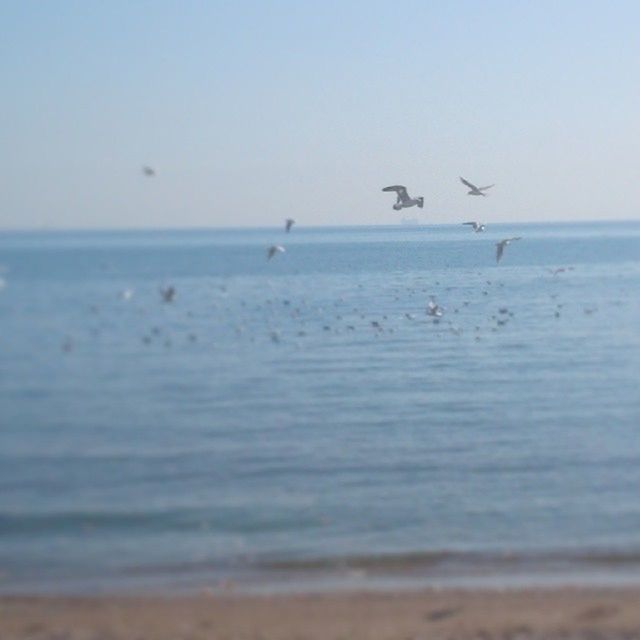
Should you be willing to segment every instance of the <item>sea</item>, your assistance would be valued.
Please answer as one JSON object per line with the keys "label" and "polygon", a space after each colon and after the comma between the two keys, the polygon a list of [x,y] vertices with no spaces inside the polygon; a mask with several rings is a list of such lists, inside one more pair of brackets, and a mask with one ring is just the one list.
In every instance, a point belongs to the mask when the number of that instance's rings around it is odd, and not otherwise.
{"label": "sea", "polygon": [[[640,582],[640,222],[492,224],[481,234],[464,225],[347,227],[202,230],[0,232],[0,593],[83,593],[209,589],[257,591],[576,582]],[[495,242],[520,236],[497,264]],[[267,249],[274,244],[286,249],[267,260]]]}

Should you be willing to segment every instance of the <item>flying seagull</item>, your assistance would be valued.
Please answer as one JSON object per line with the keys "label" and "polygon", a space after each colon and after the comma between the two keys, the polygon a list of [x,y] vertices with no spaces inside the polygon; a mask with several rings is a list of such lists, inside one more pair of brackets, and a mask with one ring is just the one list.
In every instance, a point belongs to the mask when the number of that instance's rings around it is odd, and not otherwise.
{"label": "flying seagull", "polygon": [[290,232],[291,228],[295,223],[295,220],[291,218],[287,218],[285,221],[285,230],[287,233]]}
{"label": "flying seagull", "polygon": [[443,308],[438,305],[432,296],[427,305],[426,314],[430,316],[438,318],[443,315]]}
{"label": "flying seagull", "polygon": [[152,177],[156,175],[155,171],[152,167],[145,165],[142,169],[143,174],[148,177]]}
{"label": "flying seagull", "polygon": [[277,253],[283,253],[285,252],[285,248],[283,246],[279,245],[273,245],[268,248],[267,253],[267,259],[269,260],[273,258]]}
{"label": "flying seagull", "polygon": [[516,241],[521,239],[521,237],[511,237],[513,238],[504,239],[497,243],[496,244],[496,261],[498,264],[504,252],[504,248],[512,242]]}
{"label": "flying seagull", "polygon": [[407,208],[416,205],[423,209],[424,197],[410,198],[405,186],[397,185],[384,187],[381,191],[388,192],[395,191],[397,194],[397,199],[396,204],[393,205],[393,209],[397,211],[401,210],[403,208]]}
{"label": "flying seagull", "polygon": [[468,193],[468,195],[481,196],[487,196],[484,192],[494,186],[494,184],[482,187],[478,187],[461,177],[460,176],[460,181],[471,190]]}
{"label": "flying seagull", "polygon": [[477,233],[485,231],[485,225],[486,224],[473,221],[471,222],[466,222],[461,224],[466,225],[470,225],[474,228],[472,229]]}

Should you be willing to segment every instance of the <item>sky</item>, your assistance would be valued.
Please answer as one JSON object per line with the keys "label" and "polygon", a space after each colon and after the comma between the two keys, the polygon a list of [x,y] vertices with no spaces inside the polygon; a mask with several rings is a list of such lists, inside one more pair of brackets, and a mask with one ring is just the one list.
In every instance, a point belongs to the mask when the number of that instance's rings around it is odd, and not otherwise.
{"label": "sky", "polygon": [[[304,225],[394,224],[406,217],[437,224],[476,219],[487,222],[640,219],[640,37],[640,4],[634,0],[442,1],[196,1],[0,0],[0,229],[274,226],[291,216]],[[405,184],[411,195],[424,196],[425,207],[393,212],[394,196],[380,190],[390,184]],[[487,198],[468,197],[459,175],[481,185],[496,183]],[[155,167],[156,177],[143,176],[142,165]]]}

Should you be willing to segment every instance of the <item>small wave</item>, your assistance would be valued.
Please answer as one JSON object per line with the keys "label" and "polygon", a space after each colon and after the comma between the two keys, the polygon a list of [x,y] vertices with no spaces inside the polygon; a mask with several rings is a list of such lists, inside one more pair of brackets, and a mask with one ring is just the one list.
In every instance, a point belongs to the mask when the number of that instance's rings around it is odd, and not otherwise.
{"label": "small wave", "polygon": [[99,528],[103,530],[112,529],[146,530],[152,527],[164,524],[170,519],[170,515],[166,513],[104,512],[77,511],[79,512],[65,512],[45,514],[0,514],[0,535],[31,534],[49,535],[55,533],[68,533]]}
{"label": "small wave", "polygon": [[401,571],[417,567],[435,566],[453,558],[471,557],[471,554],[443,551],[439,552],[419,552],[402,554],[342,556],[321,558],[310,558],[264,561],[259,563],[260,568],[282,571],[322,571],[339,569],[360,570]]}
{"label": "small wave", "polygon": [[640,564],[640,550],[577,552],[573,550],[560,550],[537,552],[480,552],[449,550],[390,554],[307,558],[261,561],[258,565],[260,569],[290,572],[320,572],[338,570],[358,570],[371,572],[390,573],[420,572],[442,569],[462,568],[466,570],[483,569],[505,570],[511,568],[533,568],[548,565],[567,564],[578,567],[583,566],[635,567]]}
{"label": "small wave", "polygon": [[317,519],[311,516],[301,516],[296,513],[264,513],[254,514],[251,518],[242,516],[236,509],[221,507],[214,513],[208,510],[190,509],[179,509],[159,511],[81,511],[46,513],[0,513],[0,537],[21,535],[44,536],[58,534],[74,534],[92,531],[99,533],[112,532],[154,534],[161,532],[210,532],[239,534],[258,532],[281,532],[300,531],[317,525]]}

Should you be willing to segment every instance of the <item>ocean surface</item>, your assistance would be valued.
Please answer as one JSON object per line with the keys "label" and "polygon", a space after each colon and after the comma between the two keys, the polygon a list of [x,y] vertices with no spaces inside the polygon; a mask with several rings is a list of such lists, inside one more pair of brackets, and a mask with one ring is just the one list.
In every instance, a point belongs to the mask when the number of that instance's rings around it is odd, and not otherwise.
{"label": "ocean surface", "polygon": [[[387,581],[444,584],[457,580],[602,579],[640,581],[640,223],[492,225],[479,235],[462,225],[292,229],[125,232],[0,233],[0,590],[5,593],[170,588],[285,588]],[[507,247],[497,266],[494,242],[511,235],[523,238]],[[266,248],[281,243],[287,250],[267,261]],[[431,296],[442,311],[441,318],[425,313]],[[175,299],[165,303],[159,289],[175,286]]]}

